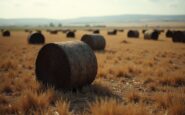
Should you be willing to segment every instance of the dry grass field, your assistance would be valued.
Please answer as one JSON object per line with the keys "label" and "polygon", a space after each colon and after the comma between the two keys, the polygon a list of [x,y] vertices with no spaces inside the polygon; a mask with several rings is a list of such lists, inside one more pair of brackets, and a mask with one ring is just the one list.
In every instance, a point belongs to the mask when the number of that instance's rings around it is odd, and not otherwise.
{"label": "dry grass field", "polygon": [[[170,38],[165,38],[165,33],[161,33],[158,41],[148,40],[143,39],[142,29],[140,29],[140,39],[135,39],[127,38],[127,28],[124,32],[120,32],[115,36],[107,35],[107,30],[103,29],[100,34],[104,36],[107,44],[104,51],[97,51],[95,52],[98,62],[98,73],[95,80],[91,86],[82,87],[82,89],[69,91],[56,90],[52,87],[46,88],[41,84],[36,81],[35,70],[35,62],[38,52],[43,45],[29,45],[27,42],[28,33],[21,31],[11,31],[11,37],[7,38],[0,35],[0,115],[8,115],[12,114],[19,115],[69,115],[73,114],[82,115],[142,115],[185,115],[185,44],[181,43],[173,43]],[[67,41],[72,40],[80,40],[83,34],[88,33],[92,33],[81,29],[76,31],[76,38],[72,39],[66,38],[65,34],[61,32],[55,35],[53,35],[45,31],[41,32],[46,36],[46,43]]]}

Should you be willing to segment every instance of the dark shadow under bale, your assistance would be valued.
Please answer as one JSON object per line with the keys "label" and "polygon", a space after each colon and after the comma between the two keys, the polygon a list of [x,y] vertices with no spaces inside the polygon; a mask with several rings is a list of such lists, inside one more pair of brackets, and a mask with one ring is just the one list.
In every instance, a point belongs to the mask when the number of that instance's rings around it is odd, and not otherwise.
{"label": "dark shadow under bale", "polygon": [[90,35],[86,34],[82,36],[81,41],[85,42],[86,43],[94,50],[104,50],[106,45],[106,42],[104,37],[100,35]]}
{"label": "dark shadow under bale", "polygon": [[172,37],[172,41],[174,42],[178,42],[185,43],[185,31],[174,31]]}
{"label": "dark shadow under bale", "polygon": [[129,30],[127,36],[130,38],[139,38],[139,31],[135,30]]}
{"label": "dark shadow under bale", "polygon": [[70,33],[69,31],[66,35],[67,38],[75,38],[75,32],[70,31]]}
{"label": "dark shadow under bale", "polygon": [[106,34],[111,35],[116,35],[117,34],[117,30],[116,29],[112,31],[108,31],[108,33]]}
{"label": "dark shadow under bale", "polygon": [[144,39],[158,40],[159,36],[159,32],[158,32],[154,30],[149,30],[145,32],[144,35]]}
{"label": "dark shadow under bale", "polygon": [[31,44],[44,44],[45,42],[45,38],[43,34],[42,33],[34,32],[35,33],[31,33],[28,37],[28,43]]}
{"label": "dark shadow under bale", "polygon": [[10,37],[11,35],[10,31],[8,30],[6,30],[2,32],[2,36],[6,37]]}
{"label": "dark shadow under bale", "polygon": [[83,86],[90,85],[94,80],[96,76],[97,72],[97,60],[95,55],[92,49],[86,44],[80,41],[69,41],[67,42],[55,43],[51,43],[46,45],[40,50],[36,60],[36,74],[37,80],[45,84],[51,85],[58,89],[66,89],[79,88]]}

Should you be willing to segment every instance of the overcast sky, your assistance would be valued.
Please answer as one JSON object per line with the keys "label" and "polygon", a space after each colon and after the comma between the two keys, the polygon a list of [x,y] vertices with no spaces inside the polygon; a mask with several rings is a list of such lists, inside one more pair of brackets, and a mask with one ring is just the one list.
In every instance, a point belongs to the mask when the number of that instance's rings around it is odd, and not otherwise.
{"label": "overcast sky", "polygon": [[42,18],[61,19],[76,18],[80,17],[95,16],[118,15],[116,14],[185,14],[185,0],[0,0],[0,18]]}

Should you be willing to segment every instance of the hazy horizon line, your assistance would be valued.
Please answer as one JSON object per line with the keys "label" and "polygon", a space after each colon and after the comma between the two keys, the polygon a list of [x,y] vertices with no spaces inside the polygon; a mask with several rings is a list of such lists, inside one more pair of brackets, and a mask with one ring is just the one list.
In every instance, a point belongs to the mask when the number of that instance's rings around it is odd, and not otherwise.
{"label": "hazy horizon line", "polygon": [[6,20],[13,19],[46,19],[61,20],[68,20],[72,19],[87,18],[98,17],[102,17],[117,16],[122,16],[126,15],[124,16],[132,15],[136,15],[151,16],[185,16],[185,14],[111,14],[113,15],[109,14],[111,15],[104,15],[90,16],[84,16],[73,18],[62,18],[58,19],[60,18],[56,18],[42,17],[27,17],[13,18],[6,18],[0,17],[0,19],[8,19]]}

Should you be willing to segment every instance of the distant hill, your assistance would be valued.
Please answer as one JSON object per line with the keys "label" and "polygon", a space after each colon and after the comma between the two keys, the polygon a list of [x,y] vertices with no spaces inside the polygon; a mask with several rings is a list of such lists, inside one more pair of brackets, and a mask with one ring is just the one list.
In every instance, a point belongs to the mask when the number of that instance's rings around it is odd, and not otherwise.
{"label": "distant hill", "polygon": [[112,16],[108,16],[90,17],[84,17],[72,19],[59,20],[51,19],[30,19],[0,19],[0,26],[10,26],[8,25],[22,26],[29,25],[27,26],[44,25],[49,25],[49,23],[53,23],[56,25],[58,25],[60,23],[66,25],[72,25],[79,24],[83,25],[90,24],[102,24],[115,23],[119,23],[136,22],[134,23],[141,22],[164,22],[162,21],[169,22],[185,22],[185,15],[116,15]]}

